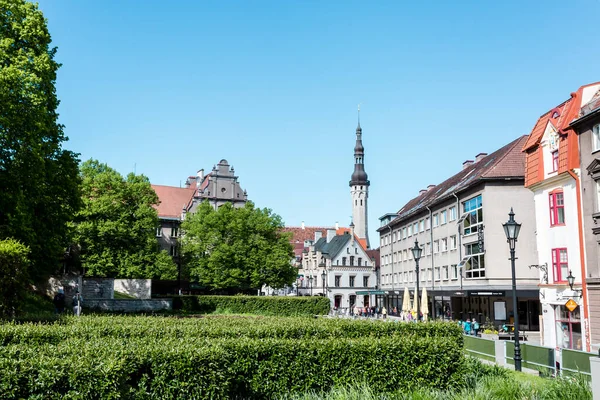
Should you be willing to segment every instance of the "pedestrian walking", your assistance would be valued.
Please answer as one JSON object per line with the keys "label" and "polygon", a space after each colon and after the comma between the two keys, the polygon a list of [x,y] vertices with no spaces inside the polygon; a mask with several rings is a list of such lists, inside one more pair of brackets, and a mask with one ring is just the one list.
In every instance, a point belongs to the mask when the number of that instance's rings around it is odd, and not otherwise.
{"label": "pedestrian walking", "polygon": [[53,301],[53,302],[55,309],[55,313],[57,314],[61,314],[64,312],[65,304],[65,299],[64,290],[62,287],[58,289],[58,293],[54,296]]}
{"label": "pedestrian walking", "polygon": [[383,319],[387,319],[387,310],[385,306],[382,309],[382,313]]}
{"label": "pedestrian walking", "polygon": [[83,298],[79,292],[79,290],[75,290],[77,291],[73,297],[73,311],[76,316],[80,316],[82,311],[81,307],[82,307],[83,302]]}

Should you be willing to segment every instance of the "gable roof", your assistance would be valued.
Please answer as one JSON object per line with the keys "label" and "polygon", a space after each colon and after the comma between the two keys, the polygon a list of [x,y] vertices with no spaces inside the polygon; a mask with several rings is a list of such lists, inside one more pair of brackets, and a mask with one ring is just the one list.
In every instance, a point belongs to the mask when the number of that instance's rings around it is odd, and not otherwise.
{"label": "gable roof", "polygon": [[[314,246],[316,251],[320,251],[326,259],[327,258],[332,259],[339,254],[351,239],[351,235],[348,231],[346,233],[333,237],[330,242],[327,242],[326,238],[322,238],[317,241]],[[363,251],[366,251],[362,247],[359,242],[359,245]]]}
{"label": "gable roof", "polygon": [[159,185],[151,185],[159,198],[160,203],[154,208],[157,209],[159,218],[180,219],[183,208],[188,209],[192,201],[195,190],[194,188],[183,188]]}
{"label": "gable roof", "polygon": [[525,167],[525,156],[521,149],[527,139],[527,136],[521,136],[477,162],[465,168],[458,173],[407,202],[398,212],[398,216],[388,224],[378,229],[380,231],[390,225],[394,225],[423,210],[428,206],[441,202],[453,196],[453,194],[464,190],[487,180],[524,179]]}
{"label": "gable roof", "polygon": [[327,230],[330,229],[335,230],[335,227],[287,227],[287,226],[282,229],[282,232],[292,232],[292,237],[289,243],[294,243],[298,242],[303,244],[307,240],[315,241],[315,232],[321,232],[322,237],[327,236]]}
{"label": "gable roof", "polygon": [[[368,250],[367,249],[367,242],[366,238],[359,238],[355,233],[355,238],[358,242],[364,251]],[[351,230],[352,229],[348,228],[342,227],[343,228],[338,228],[336,231],[336,235],[341,235],[346,233],[350,234]]]}

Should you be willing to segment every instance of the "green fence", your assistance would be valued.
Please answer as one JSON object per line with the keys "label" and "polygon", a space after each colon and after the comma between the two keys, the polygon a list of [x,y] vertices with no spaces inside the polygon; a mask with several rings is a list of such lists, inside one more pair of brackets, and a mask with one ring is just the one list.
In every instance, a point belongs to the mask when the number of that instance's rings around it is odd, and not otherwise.
{"label": "green fence", "polygon": [[567,376],[576,374],[580,373],[586,376],[591,377],[590,357],[598,356],[597,354],[574,350],[562,349],[562,363],[561,367],[563,375]]}
{"label": "green fence", "polygon": [[[528,344],[520,344],[522,363],[522,367],[534,370],[537,370],[545,374],[554,374],[556,365],[555,362],[555,353],[554,349],[545,347]],[[505,349],[506,353],[505,355],[507,364],[514,365],[514,343],[506,341],[505,344]]]}
{"label": "green fence", "polygon": [[495,340],[485,339],[469,336],[464,336],[464,342],[465,350],[469,355],[490,361],[495,361]]}

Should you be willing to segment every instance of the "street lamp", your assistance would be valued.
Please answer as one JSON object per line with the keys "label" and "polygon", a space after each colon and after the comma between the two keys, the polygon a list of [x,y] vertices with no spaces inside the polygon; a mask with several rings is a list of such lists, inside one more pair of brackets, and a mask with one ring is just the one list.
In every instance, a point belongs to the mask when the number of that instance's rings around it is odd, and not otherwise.
{"label": "street lamp", "polygon": [[326,293],[325,284],[326,274],[325,270],[323,270],[322,274],[321,274],[323,286],[323,294],[325,297]]}
{"label": "street lamp", "polygon": [[312,285],[313,277],[312,274],[309,278],[310,290],[310,294],[312,297],[313,293],[313,287]]}
{"label": "street lamp", "polygon": [[422,251],[422,250],[418,243],[418,240],[415,240],[415,245],[411,250],[416,263],[416,291],[415,296],[417,308],[416,313],[417,311],[417,322],[419,319],[419,309],[420,311],[419,302],[419,261],[421,257]]}
{"label": "street lamp", "polygon": [[573,291],[573,283],[574,285],[575,278],[572,274],[572,272],[573,271],[569,270],[569,275],[566,277],[569,285],[570,286],[570,290]]}
{"label": "street lamp", "polygon": [[514,220],[514,213],[512,207],[509,215],[509,219],[503,226],[509,247],[510,251],[510,255],[512,275],[512,290],[513,302],[514,324],[515,343],[514,346],[514,362],[516,371],[521,371],[521,354],[519,340],[519,326],[517,302],[515,267],[515,245],[520,231],[521,225]]}

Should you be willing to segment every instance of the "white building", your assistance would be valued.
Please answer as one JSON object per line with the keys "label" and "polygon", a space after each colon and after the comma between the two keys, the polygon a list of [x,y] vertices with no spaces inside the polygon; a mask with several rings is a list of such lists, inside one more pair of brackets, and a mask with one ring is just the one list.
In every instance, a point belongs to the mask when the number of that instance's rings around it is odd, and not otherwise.
{"label": "white building", "polygon": [[354,233],[354,227],[351,223],[350,233],[336,234],[336,229],[328,229],[326,236],[322,237],[320,231],[315,233],[315,241],[309,245],[302,258],[302,267],[299,272],[301,276],[299,294],[304,295],[324,295],[330,299],[332,308],[343,309],[356,306],[361,307],[366,307],[374,305],[377,282],[375,267],[375,261],[370,258],[364,246]]}

